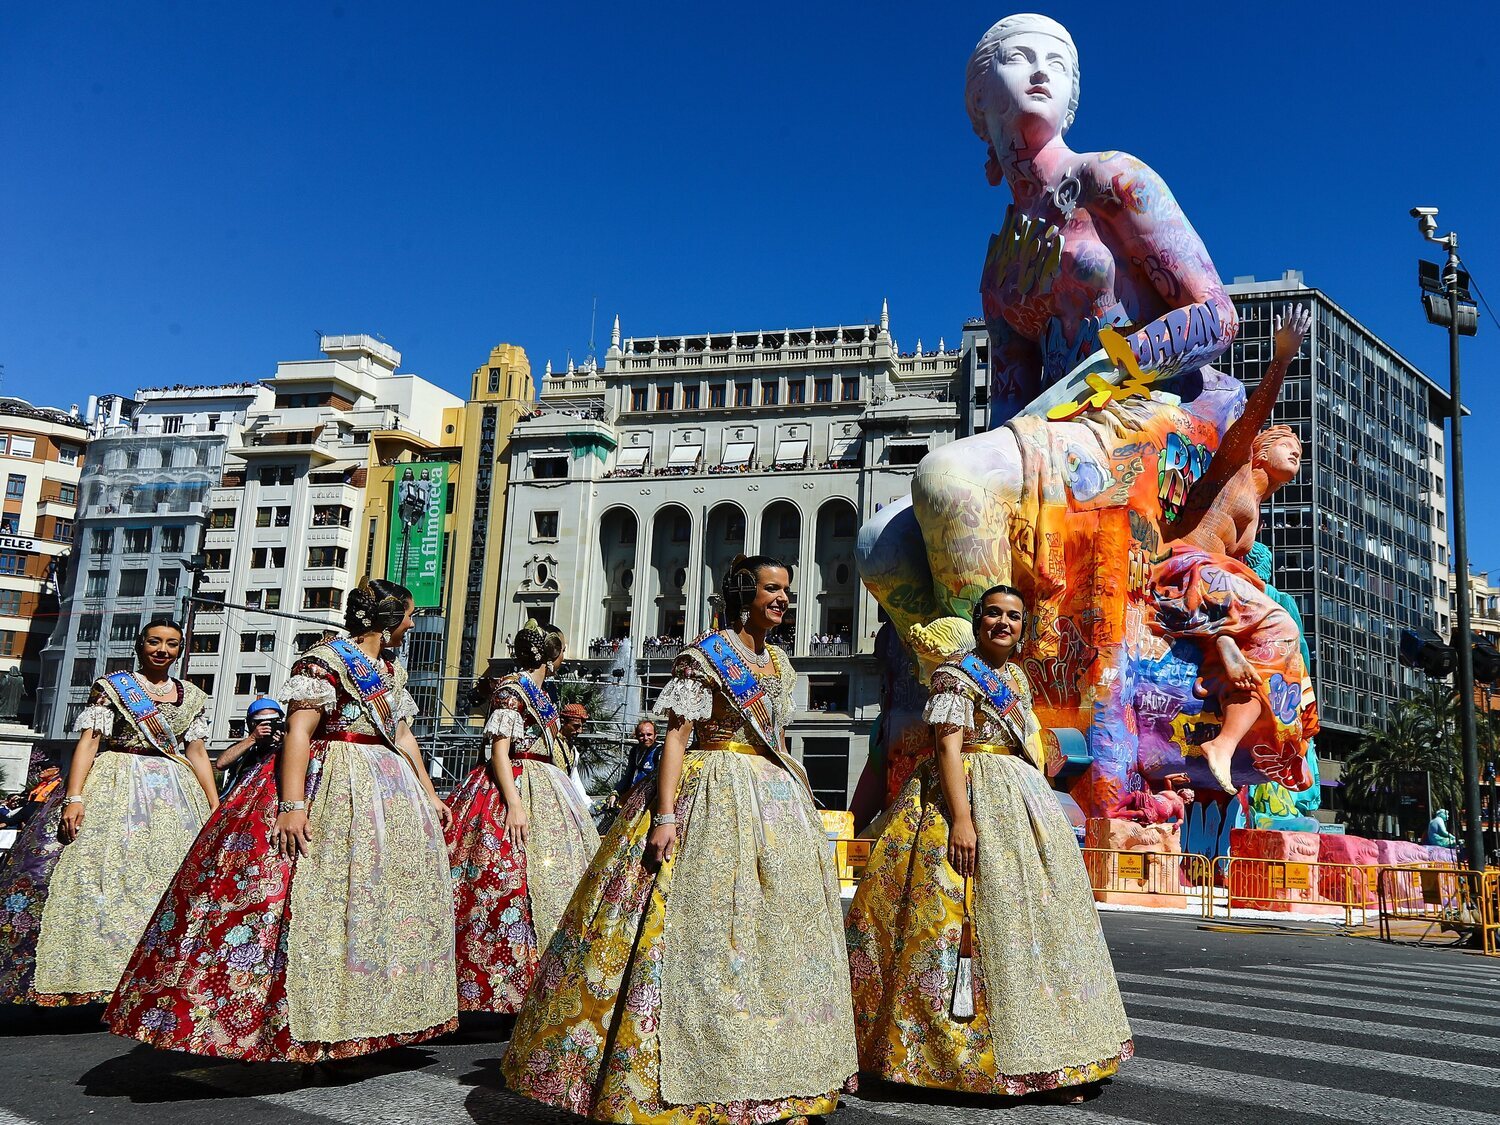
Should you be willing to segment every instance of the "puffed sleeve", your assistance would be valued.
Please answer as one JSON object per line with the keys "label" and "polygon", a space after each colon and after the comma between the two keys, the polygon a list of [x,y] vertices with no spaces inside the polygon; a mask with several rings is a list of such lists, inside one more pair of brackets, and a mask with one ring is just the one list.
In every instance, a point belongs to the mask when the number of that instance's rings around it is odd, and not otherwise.
{"label": "puffed sleeve", "polygon": [[713,715],[713,691],[706,672],[691,657],[683,656],[674,665],[671,678],[657,699],[656,710],[677,721],[692,722],[707,720]]}
{"label": "puffed sleeve", "polygon": [[95,731],[105,738],[113,736],[117,711],[108,701],[103,689],[96,683],[91,692],[88,703],[78,715],[73,726],[74,733],[82,733],[88,731]]}
{"label": "puffed sleeve", "polygon": [[491,712],[484,727],[484,735],[489,738],[507,738],[513,740],[521,738],[525,732],[525,727],[520,713],[511,707],[503,706],[495,709]]}
{"label": "puffed sleeve", "polygon": [[292,675],[277,695],[290,711],[309,708],[332,713],[337,705],[337,693],[334,682],[334,674],[316,660],[300,660],[292,667]]}
{"label": "puffed sleeve", "polygon": [[405,720],[409,722],[420,714],[419,708],[414,698],[408,689],[403,686],[396,690],[393,706],[393,718],[397,721]]}
{"label": "puffed sleeve", "polygon": [[939,669],[932,674],[930,697],[923,713],[924,720],[936,727],[949,727],[968,731],[974,729],[974,711],[972,702],[960,681],[952,674]]}
{"label": "puffed sleeve", "polygon": [[200,740],[205,741],[210,737],[211,729],[211,721],[206,705],[191,722],[187,727],[182,737],[183,744],[187,745]]}

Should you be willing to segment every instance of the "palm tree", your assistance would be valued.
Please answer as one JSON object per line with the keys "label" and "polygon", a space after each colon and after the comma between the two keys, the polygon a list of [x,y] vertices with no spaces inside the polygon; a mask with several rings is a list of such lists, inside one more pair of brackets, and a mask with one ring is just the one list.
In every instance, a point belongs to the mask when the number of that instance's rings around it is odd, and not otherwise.
{"label": "palm tree", "polygon": [[1345,800],[1355,825],[1367,832],[1374,817],[1391,814],[1395,807],[1399,773],[1412,768],[1418,746],[1425,740],[1428,724],[1416,698],[1400,700],[1388,715],[1384,727],[1371,726],[1364,729],[1361,741],[1349,754],[1343,764],[1342,773]]}
{"label": "palm tree", "polygon": [[1431,797],[1436,807],[1458,808],[1461,789],[1461,754],[1458,730],[1459,708],[1451,689],[1434,687],[1435,691],[1399,701],[1383,727],[1367,726],[1360,744],[1349,754],[1342,771],[1346,799],[1357,823],[1366,828],[1373,817],[1394,812],[1401,772],[1425,772],[1429,779]]}

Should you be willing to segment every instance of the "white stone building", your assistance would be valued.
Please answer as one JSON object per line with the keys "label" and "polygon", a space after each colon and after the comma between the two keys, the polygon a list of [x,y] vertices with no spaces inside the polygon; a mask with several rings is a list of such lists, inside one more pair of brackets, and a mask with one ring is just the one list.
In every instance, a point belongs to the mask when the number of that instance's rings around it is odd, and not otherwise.
{"label": "white stone building", "polygon": [[85,476],[71,609],[47,650],[58,702],[49,708],[47,733],[62,739],[96,675],[131,666],[131,644],[141,623],[157,615],[184,616],[194,564],[199,566],[199,596],[214,603],[195,609],[184,673],[211,696],[213,723],[209,746],[214,751],[243,732],[245,708],[254,697],[279,689],[297,655],[343,621],[344,595],[367,571],[375,528],[362,528],[372,436],[396,430],[439,442],[445,412],[463,401],[419,376],[396,373],[401,354],[370,335],[323,336],[321,359],[280,363],[270,380],[225,386],[162,388],[138,391],[135,402],[107,403]]}
{"label": "white stone building", "polygon": [[22,789],[37,736],[35,725],[42,649],[57,618],[59,581],[75,536],[79,483],[88,431],[78,412],[33,405],[19,398],[0,398],[0,477],[4,478],[5,492],[0,504],[0,793]]}
{"label": "white stone building", "polygon": [[[342,628],[345,594],[367,573],[376,529],[362,526],[372,434],[399,430],[439,441],[445,409],[462,406],[462,400],[419,376],[395,373],[402,357],[388,344],[367,335],[323,336],[321,359],[281,362],[265,385],[271,397],[250,416],[240,441],[231,445],[225,477],[211,492],[204,544],[203,596],[227,603],[224,611],[205,605],[196,613],[191,658],[194,667],[214,674],[212,683],[200,683],[214,698],[213,748],[243,733],[245,707],[257,696],[279,689],[298,654],[323,638],[323,626]],[[300,620],[257,610],[300,615]]]}
{"label": "white stone building", "polygon": [[770,553],[794,565],[794,611],[782,639],[800,672],[791,748],[807,764],[817,796],[828,808],[845,808],[868,752],[869,731],[878,714],[878,679],[873,650],[879,610],[859,582],[853,554],[858,527],[883,505],[908,494],[915,465],[928,449],[953,439],[964,424],[955,396],[959,349],[900,356],[884,313],[874,325],[621,339],[617,320],[604,363],[544,375],[540,413],[513,429],[504,557],[496,637],[508,641],[528,618],[556,623],[568,635],[570,659],[615,672],[633,689],[631,714],[652,704],[679,647],[713,625],[711,595],[737,553]]}
{"label": "white stone building", "polygon": [[38,707],[38,728],[52,739],[66,739],[96,677],[134,666],[133,643],[141,626],[156,617],[183,618],[190,581],[189,562],[201,549],[210,493],[224,474],[226,452],[254,408],[270,406],[270,392],[256,382],[211,386],[138,389],[133,400],[113,395],[90,405],[88,421],[93,435],[82,476],[65,603],[43,653],[42,689]]}

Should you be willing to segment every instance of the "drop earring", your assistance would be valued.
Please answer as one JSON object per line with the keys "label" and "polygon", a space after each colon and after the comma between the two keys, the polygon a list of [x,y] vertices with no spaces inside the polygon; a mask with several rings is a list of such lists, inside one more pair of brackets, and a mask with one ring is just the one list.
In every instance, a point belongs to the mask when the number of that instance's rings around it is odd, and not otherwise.
{"label": "drop earring", "polygon": [[391,642],[392,636],[390,629],[383,629],[381,635],[382,647],[389,647]]}

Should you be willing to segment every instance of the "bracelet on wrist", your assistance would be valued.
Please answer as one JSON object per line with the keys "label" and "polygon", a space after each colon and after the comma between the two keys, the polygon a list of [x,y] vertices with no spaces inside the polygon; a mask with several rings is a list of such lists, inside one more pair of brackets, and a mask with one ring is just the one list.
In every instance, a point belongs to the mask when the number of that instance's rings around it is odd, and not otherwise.
{"label": "bracelet on wrist", "polygon": [[294,811],[305,811],[307,807],[306,800],[301,800],[297,801],[281,801],[278,805],[278,811],[282,813],[286,813]]}
{"label": "bracelet on wrist", "polygon": [[61,803],[64,807],[75,804],[84,804],[84,798],[80,795],[74,795],[72,796],[66,796],[62,799]]}
{"label": "bracelet on wrist", "polygon": [[654,826],[669,825],[676,825],[678,822],[678,818],[675,813],[669,813],[665,814],[657,813],[653,813],[652,820]]}

